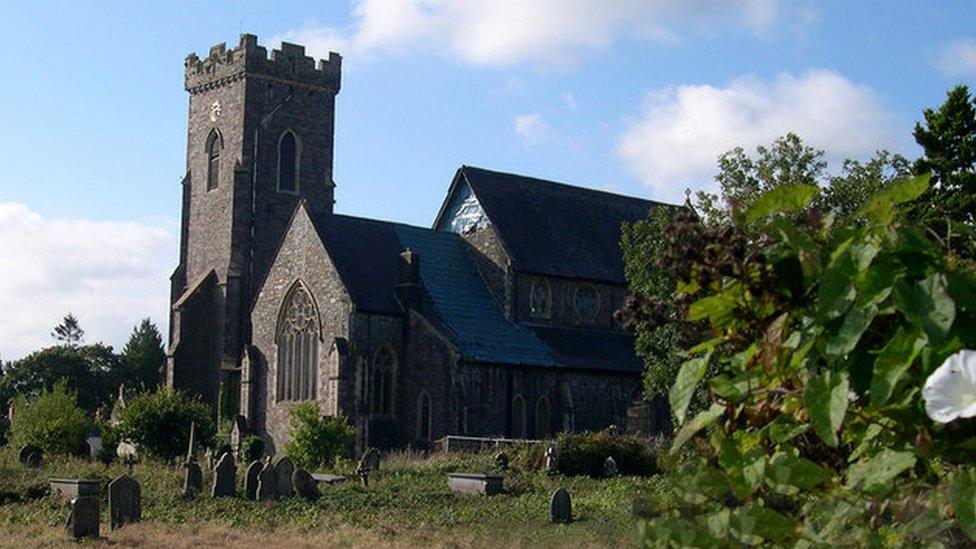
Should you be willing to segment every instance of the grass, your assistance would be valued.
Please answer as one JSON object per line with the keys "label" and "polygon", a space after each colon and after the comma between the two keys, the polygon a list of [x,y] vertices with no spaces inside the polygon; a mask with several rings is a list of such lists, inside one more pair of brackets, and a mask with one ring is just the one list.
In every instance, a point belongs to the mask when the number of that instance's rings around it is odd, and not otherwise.
{"label": "grass", "polygon": [[[491,498],[455,495],[447,488],[446,473],[456,471],[495,471],[491,454],[436,454],[428,458],[404,453],[385,457],[380,471],[371,475],[368,489],[361,486],[352,474],[353,464],[341,463],[335,472],[351,476],[344,484],[322,487],[322,497],[315,503],[296,498],[260,503],[238,498],[211,499],[206,493],[187,500],[180,496],[183,469],[152,461],[135,466],[134,476],[142,486],[143,522],[111,533],[107,528],[107,502],[102,503],[102,545],[181,547],[231,545],[238,547],[299,546],[566,546],[631,546],[637,543],[637,528],[631,513],[631,502],[638,497],[660,502],[664,480],[657,478],[622,477],[604,480],[581,477],[549,477],[540,470],[521,469],[518,459],[505,474],[506,493]],[[121,464],[105,465],[72,458],[49,458],[42,468],[34,470],[20,465],[12,448],[0,448],[0,526],[5,535],[0,540],[6,546],[65,544],[64,522],[68,505],[46,491],[48,477],[99,478],[106,481],[125,471]],[[574,522],[565,526],[548,523],[549,497],[560,486],[572,494]],[[238,466],[239,490],[243,483],[244,466]],[[204,471],[205,488],[212,482],[212,472]]]}

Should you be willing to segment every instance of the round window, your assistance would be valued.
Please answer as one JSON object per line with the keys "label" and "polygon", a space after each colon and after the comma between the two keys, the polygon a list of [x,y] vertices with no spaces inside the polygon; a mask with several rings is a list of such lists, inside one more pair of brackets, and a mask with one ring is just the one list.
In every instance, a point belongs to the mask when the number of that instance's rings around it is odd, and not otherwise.
{"label": "round window", "polygon": [[577,316],[582,320],[594,320],[599,311],[599,296],[595,287],[591,285],[583,285],[578,287],[575,293],[574,303]]}

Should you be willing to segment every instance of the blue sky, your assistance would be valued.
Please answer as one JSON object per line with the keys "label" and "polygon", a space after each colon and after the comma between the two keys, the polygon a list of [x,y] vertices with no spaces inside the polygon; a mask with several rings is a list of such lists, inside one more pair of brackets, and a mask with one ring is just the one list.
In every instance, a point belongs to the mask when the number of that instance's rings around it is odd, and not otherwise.
{"label": "blue sky", "polygon": [[351,2],[37,2],[6,5],[0,24],[0,128],[0,253],[10,260],[0,272],[0,358],[14,358],[51,341],[47,334],[63,313],[71,309],[88,329],[89,339],[118,345],[138,318],[150,315],[164,330],[168,272],[175,266],[180,182],[184,169],[187,94],[182,90],[183,57],[225,40],[232,47],[241,31],[254,33],[268,47],[284,39],[306,44],[316,57],[332,49],[344,55],[343,86],[337,105],[335,172],[338,212],[427,225],[431,220],[458,165],[473,164],[663,200],[680,201],[685,188],[709,188],[717,154],[738,144],[751,148],[793,129],[837,163],[843,157],[865,158],[880,147],[916,156],[910,132],[923,107],[939,105],[950,86],[976,80],[976,6],[971,2],[825,2],[665,0],[367,0]]}

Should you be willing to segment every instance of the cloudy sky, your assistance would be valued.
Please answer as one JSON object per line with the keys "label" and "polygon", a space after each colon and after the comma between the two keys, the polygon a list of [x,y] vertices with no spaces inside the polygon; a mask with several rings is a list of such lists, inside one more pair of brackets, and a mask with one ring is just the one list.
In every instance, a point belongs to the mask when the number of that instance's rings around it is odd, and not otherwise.
{"label": "cloudy sky", "polygon": [[344,54],[343,82],[337,109],[335,174],[339,212],[427,225],[431,221],[457,166],[467,164],[512,171],[666,201],[681,201],[685,189],[710,188],[717,155],[737,145],[751,148],[792,130],[834,159],[869,156],[880,147],[916,156],[910,132],[922,109],[940,104],[948,87],[976,81],[976,6],[971,1],[801,2],[766,0],[335,0],[310,2],[20,2],[5,6],[0,28],[0,210],[0,359],[14,359],[49,343],[51,329],[68,310],[78,316],[89,340],[121,345],[134,323],[148,315],[165,331],[169,275],[177,259],[179,184],[185,169],[186,95],[182,88],[184,56],[223,41],[235,44],[240,31],[255,33],[266,46],[285,40],[306,44],[313,55]]}

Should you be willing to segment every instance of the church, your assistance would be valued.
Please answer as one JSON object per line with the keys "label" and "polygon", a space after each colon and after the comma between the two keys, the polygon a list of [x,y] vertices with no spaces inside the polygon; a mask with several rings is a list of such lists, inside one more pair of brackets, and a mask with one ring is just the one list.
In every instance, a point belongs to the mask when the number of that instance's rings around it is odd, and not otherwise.
{"label": "church", "polygon": [[422,446],[447,435],[539,439],[564,431],[596,430],[626,423],[628,407],[641,397],[641,361],[634,351],[634,337],[614,322],[613,314],[627,296],[620,240],[620,224],[645,218],[652,207],[673,207],[642,199],[469,166],[459,167],[429,228],[351,216],[334,212],[333,135],[336,98],[340,88],[342,58],[334,53],[316,63],[301,46],[285,43],[269,54],[253,35],[244,34],[235,48],[216,44],[203,59],[192,53],[185,61],[185,88],[189,95],[186,174],[182,181],[180,261],[171,277],[170,335],[165,377],[168,385],[189,392],[215,408],[243,416],[248,430],[264,437],[271,452],[280,452],[288,437],[289,409],[298,403],[315,400],[325,415],[344,414],[356,429],[356,448]]}

